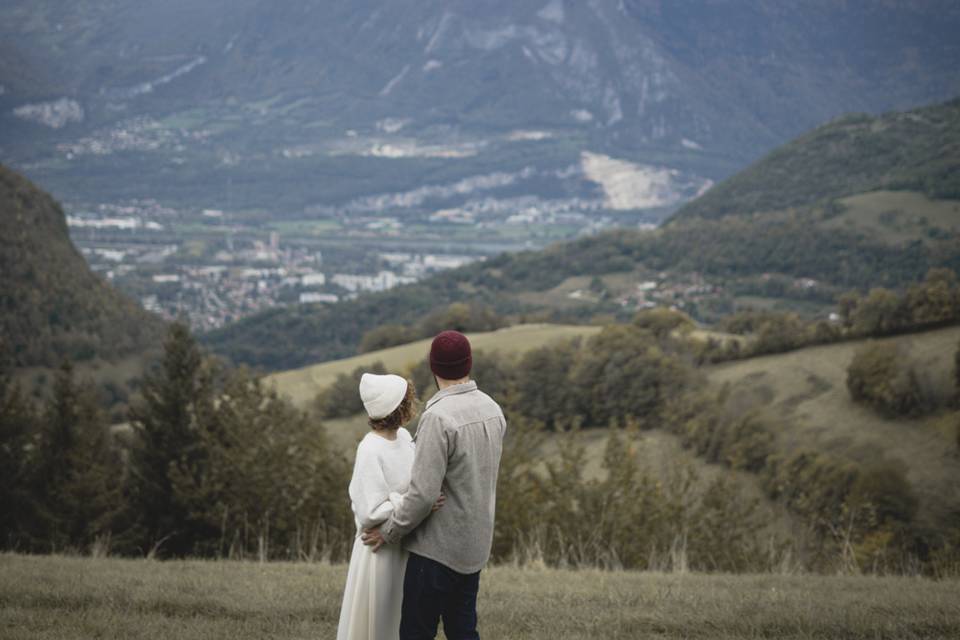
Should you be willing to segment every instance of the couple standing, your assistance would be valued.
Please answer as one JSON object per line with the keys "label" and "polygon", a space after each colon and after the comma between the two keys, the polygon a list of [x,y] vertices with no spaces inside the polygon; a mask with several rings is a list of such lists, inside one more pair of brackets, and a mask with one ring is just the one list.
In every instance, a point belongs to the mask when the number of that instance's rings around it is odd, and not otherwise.
{"label": "couple standing", "polygon": [[398,376],[363,374],[359,391],[370,419],[371,430],[359,444],[349,491],[358,531],[351,556],[336,640],[415,640],[435,638],[441,617],[448,640],[478,639],[476,605],[480,571],[489,558],[493,535],[496,485],[506,425],[501,408],[469,378],[472,362],[469,340],[457,331],[444,331],[432,341],[429,361],[438,389],[424,409],[414,438],[401,426],[413,419],[415,398],[413,383]]}

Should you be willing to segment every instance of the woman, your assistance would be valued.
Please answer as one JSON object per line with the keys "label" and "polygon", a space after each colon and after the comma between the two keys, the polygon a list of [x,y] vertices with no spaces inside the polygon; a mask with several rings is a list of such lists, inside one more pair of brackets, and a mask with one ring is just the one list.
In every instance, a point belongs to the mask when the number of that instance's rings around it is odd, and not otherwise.
{"label": "woman", "polygon": [[[375,555],[360,539],[360,532],[383,523],[401,502],[408,485],[414,456],[414,445],[410,433],[402,426],[410,421],[415,413],[415,391],[413,383],[397,375],[379,375],[364,373],[358,389],[369,418],[370,430],[358,446],[349,492],[358,532],[351,556],[340,616],[337,640],[390,640],[398,638],[405,566],[408,554],[398,545],[385,545]],[[440,509],[445,499],[442,495],[432,510]]]}

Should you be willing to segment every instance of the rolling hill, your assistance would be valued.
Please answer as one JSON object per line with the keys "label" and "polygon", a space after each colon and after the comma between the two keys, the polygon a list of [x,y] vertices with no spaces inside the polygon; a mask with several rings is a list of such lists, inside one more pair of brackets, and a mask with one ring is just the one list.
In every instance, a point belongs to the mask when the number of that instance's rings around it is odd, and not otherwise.
{"label": "rolling hill", "polygon": [[[901,472],[919,506],[915,522],[918,531],[932,540],[954,527],[960,514],[960,459],[957,448],[957,413],[955,409],[954,356],[960,344],[960,327],[951,327],[881,339],[900,345],[902,356],[915,364],[936,410],[917,417],[887,417],[852,400],[846,386],[847,369],[856,351],[869,341],[857,340],[703,367],[704,392],[718,394],[724,408],[739,419],[761,420],[773,433],[766,466],[800,453],[821,455],[865,470],[882,466]],[[750,472],[718,460],[722,464],[708,463],[709,456],[698,457],[697,447],[683,448],[684,439],[669,426],[653,424],[649,429],[631,434],[642,468],[654,478],[667,483],[679,467],[691,468],[704,484],[719,477],[732,482],[742,497],[756,500],[771,531],[789,538],[803,525],[802,518],[769,496],[770,481],[763,470]],[[428,346],[427,340],[270,376],[265,379],[301,407],[309,409],[317,392],[333,384],[336,376],[381,361],[389,371],[403,373],[423,358]],[[520,326],[471,336],[475,348],[514,356],[568,336],[597,334],[598,327]],[[585,478],[603,478],[607,474],[602,468],[609,427],[587,422],[577,436],[585,451],[581,472]],[[350,456],[369,427],[363,413],[349,417],[322,420],[334,445]],[[556,460],[563,434],[546,432],[534,459],[543,461]],[[423,399],[432,395],[432,389],[420,389]]]}
{"label": "rolling hill", "polygon": [[57,366],[63,356],[82,361],[97,358],[109,360],[122,358],[159,344],[163,326],[162,321],[113,289],[89,269],[84,259],[71,243],[63,211],[54,200],[24,177],[0,164],[0,337],[0,348],[15,367]]}
{"label": "rolling hill", "polygon": [[694,218],[717,218],[732,214],[741,215],[776,212],[795,207],[805,207],[863,193],[887,190],[918,192],[932,199],[960,199],[960,98],[943,104],[905,112],[894,112],[875,117],[863,114],[849,115],[822,126],[781,147],[684,207],[671,218],[671,223]]}
{"label": "rolling hill", "polygon": [[[846,370],[855,352],[866,341],[855,341],[840,344],[808,348],[788,353],[754,358],[707,368],[708,379],[714,388],[726,387],[730,400],[744,414],[756,412],[778,427],[778,447],[787,453],[806,447],[844,457],[862,463],[889,461],[905,470],[907,479],[920,499],[919,520],[930,527],[960,516],[960,459],[957,448],[957,414],[950,410],[916,418],[886,418],[852,401],[846,386]],[[954,356],[960,344],[960,327],[942,329],[881,340],[900,343],[905,357],[915,362],[934,395],[943,406],[950,406],[954,397]]]}
{"label": "rolling hill", "polygon": [[623,229],[533,251],[505,254],[408,286],[332,306],[274,310],[206,335],[204,340],[216,351],[239,361],[281,370],[353,354],[364,333],[384,323],[413,324],[434,309],[453,302],[472,300],[492,307],[512,320],[586,321],[630,315],[641,299],[638,288],[654,283],[660,304],[679,304],[698,320],[712,322],[744,306],[785,305],[808,314],[826,314],[839,293],[881,286],[897,289],[922,279],[931,267],[948,267],[960,272],[960,241],[956,232],[960,202],[954,190],[960,165],[960,100],[876,117],[847,117],[827,124],[785,146],[748,169],[722,183],[677,213],[669,223],[651,232]]}

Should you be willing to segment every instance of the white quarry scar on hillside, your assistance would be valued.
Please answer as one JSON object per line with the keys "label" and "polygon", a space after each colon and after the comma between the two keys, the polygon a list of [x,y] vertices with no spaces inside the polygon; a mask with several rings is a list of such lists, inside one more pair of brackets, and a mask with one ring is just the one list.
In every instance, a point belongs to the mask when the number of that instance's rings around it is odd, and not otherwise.
{"label": "white quarry scar on hillside", "polygon": [[710,186],[713,182],[701,179],[687,180],[682,179],[679,172],[673,169],[636,164],[604,155],[585,151],[581,155],[581,165],[586,178],[600,184],[604,192],[605,205],[609,208],[615,210],[645,209],[672,205],[689,196],[685,190],[694,185],[698,194]]}

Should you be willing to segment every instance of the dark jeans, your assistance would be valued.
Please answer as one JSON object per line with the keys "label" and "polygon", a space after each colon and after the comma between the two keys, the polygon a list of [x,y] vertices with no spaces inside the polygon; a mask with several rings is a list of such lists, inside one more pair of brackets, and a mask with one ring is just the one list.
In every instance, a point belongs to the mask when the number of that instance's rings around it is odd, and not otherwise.
{"label": "dark jeans", "polygon": [[461,574],[436,561],[410,553],[406,567],[400,628],[400,640],[433,640],[436,636],[439,622],[442,617],[445,635],[448,640],[478,640],[476,604],[480,572],[469,574]]}

